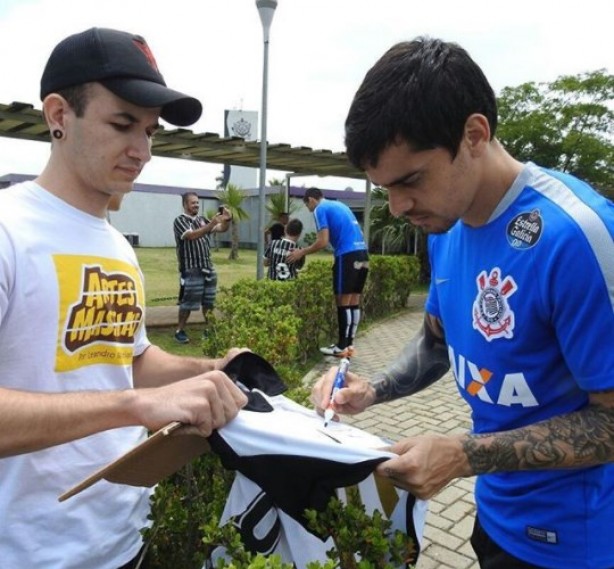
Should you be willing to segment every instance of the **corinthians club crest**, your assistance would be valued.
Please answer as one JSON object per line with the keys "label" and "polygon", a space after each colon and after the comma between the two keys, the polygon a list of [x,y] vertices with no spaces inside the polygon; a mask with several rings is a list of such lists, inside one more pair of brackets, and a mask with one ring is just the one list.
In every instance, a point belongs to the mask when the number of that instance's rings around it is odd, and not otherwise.
{"label": "corinthians club crest", "polygon": [[494,267],[488,275],[485,270],[479,274],[476,280],[478,294],[473,304],[473,327],[481,333],[487,341],[499,338],[512,338],[515,321],[515,316],[508,303],[507,298],[517,290],[517,286],[511,275],[502,279],[500,268]]}
{"label": "corinthians club crest", "polygon": [[241,118],[232,125],[232,130],[235,135],[245,139],[249,138],[251,134],[251,123],[242,118]]}

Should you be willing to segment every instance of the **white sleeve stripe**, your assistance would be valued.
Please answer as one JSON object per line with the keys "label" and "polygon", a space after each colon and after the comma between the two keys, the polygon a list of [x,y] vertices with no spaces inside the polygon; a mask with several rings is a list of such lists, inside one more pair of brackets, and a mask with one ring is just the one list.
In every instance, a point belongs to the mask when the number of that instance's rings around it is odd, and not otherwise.
{"label": "white sleeve stripe", "polygon": [[600,216],[591,208],[576,196],[574,192],[562,182],[542,171],[531,164],[534,176],[533,188],[558,206],[572,218],[584,235],[593,252],[602,272],[608,290],[611,306],[614,311],[614,241],[606,225]]}

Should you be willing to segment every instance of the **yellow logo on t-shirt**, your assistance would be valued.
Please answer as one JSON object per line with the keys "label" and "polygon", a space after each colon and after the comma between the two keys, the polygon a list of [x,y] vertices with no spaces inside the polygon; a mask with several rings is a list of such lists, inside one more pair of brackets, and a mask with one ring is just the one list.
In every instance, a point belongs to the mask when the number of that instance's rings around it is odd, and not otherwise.
{"label": "yellow logo on t-shirt", "polygon": [[54,255],[54,262],[57,270],[60,306],[58,345],[56,353],[56,371],[67,371],[94,364],[110,364],[123,365],[130,364],[133,356],[134,338],[143,318],[144,294],[140,273],[135,266],[115,259],[73,255]]}

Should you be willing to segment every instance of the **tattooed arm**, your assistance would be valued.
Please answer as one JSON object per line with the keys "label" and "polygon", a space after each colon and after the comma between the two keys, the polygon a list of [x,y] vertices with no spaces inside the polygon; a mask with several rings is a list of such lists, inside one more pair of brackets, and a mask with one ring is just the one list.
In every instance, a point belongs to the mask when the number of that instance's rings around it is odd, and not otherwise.
{"label": "tattooed arm", "polygon": [[390,450],[401,455],[382,464],[377,469],[379,474],[391,478],[395,483],[422,498],[430,498],[453,479],[487,473],[566,468],[585,468],[614,461],[614,390],[590,394],[589,403],[584,409],[514,430],[487,434],[441,435],[423,435],[404,439],[392,446]]}
{"label": "tattooed arm", "polygon": [[555,417],[533,425],[505,432],[468,436],[463,442],[463,450],[473,474],[507,471],[585,467],[614,461],[614,390],[590,394],[589,405],[580,411]]}
{"label": "tattooed arm", "polygon": [[422,327],[418,333],[402,351],[396,359],[382,374],[375,378],[373,385],[375,392],[375,404],[413,394],[429,386],[439,379],[448,371],[450,366],[444,332],[440,322],[435,316],[426,313]]}

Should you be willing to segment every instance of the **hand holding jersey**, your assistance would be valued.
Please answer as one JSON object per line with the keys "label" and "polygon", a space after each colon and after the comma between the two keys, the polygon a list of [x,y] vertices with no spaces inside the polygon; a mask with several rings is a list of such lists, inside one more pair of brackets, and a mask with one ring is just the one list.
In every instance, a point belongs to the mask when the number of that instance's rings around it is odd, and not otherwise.
{"label": "hand holding jersey", "polygon": [[202,436],[209,436],[213,430],[221,427],[234,418],[247,402],[247,397],[227,375],[221,371],[216,370],[157,388],[149,388],[134,390],[136,400],[137,422],[154,431],[173,421],[179,421],[185,425],[183,431],[188,434],[198,434]]}
{"label": "hand holding jersey", "polygon": [[473,473],[467,459],[460,436],[429,434],[406,438],[390,446],[387,450],[399,455],[379,465],[376,470],[377,474],[389,478],[397,487],[405,489],[421,499],[431,498],[455,478],[471,476]]}
{"label": "hand holding jersey", "polygon": [[214,369],[219,370],[223,370],[227,367],[231,360],[241,353],[250,351],[249,348],[240,348],[234,347],[229,349],[223,357],[212,361],[214,361]]}
{"label": "hand holding jersey", "polygon": [[[317,534],[310,530],[305,513],[306,508],[322,512],[334,496],[342,497],[344,487],[358,485],[361,500],[369,516],[376,509],[392,522],[392,529],[401,531],[414,540],[416,557],[407,560],[414,563],[421,547],[427,503],[406,492],[396,490],[384,480],[376,480],[372,474],[377,464],[394,456],[382,448],[387,441],[351,426],[335,423],[324,429],[320,418],[313,412],[283,396],[284,386],[274,369],[259,356],[249,353],[235,359],[226,371],[229,376],[239,381],[248,391],[249,402],[234,420],[215,432],[208,439],[212,450],[220,456],[224,466],[237,474],[221,520],[222,525],[230,521],[236,527],[247,549],[267,555],[278,553],[284,561],[303,568],[311,561],[326,562],[328,550],[334,545],[330,536]],[[220,555],[224,551],[214,551],[213,562]]]}

